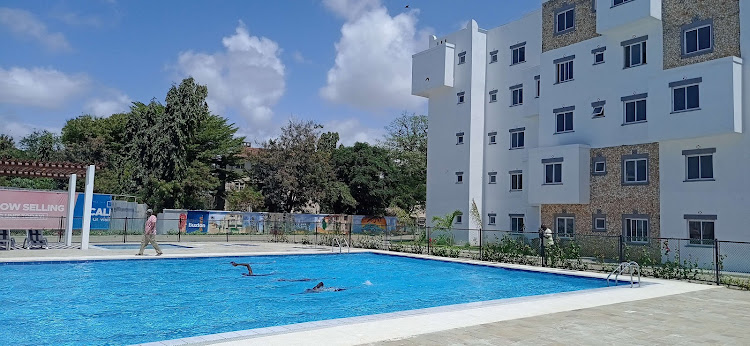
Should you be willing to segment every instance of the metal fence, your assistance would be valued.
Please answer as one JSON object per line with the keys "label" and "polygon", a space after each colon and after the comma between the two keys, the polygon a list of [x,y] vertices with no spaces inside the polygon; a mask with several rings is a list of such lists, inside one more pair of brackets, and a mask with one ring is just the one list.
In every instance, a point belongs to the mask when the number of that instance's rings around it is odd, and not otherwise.
{"label": "metal fence", "polygon": [[[686,280],[728,285],[750,290],[750,242],[669,238],[647,238],[629,239],[623,236],[592,234],[575,234],[568,237],[553,237],[554,245],[546,246],[537,232],[514,232],[502,230],[456,229],[439,229],[406,225],[362,227],[355,233],[351,223],[297,223],[292,221],[264,220],[247,223],[234,220],[217,220],[207,232],[186,232],[183,227],[170,230],[160,229],[159,242],[280,242],[332,247],[347,243],[352,247],[393,251],[449,257],[461,257],[479,260],[611,273],[623,261],[635,261],[640,264],[644,275],[660,278]],[[145,218],[124,218],[110,223],[110,230],[91,230],[90,243],[140,242]],[[61,229],[45,231],[51,241],[63,241],[65,220],[60,220]],[[74,230],[72,242],[81,242],[80,230]],[[11,231],[22,236],[24,231]],[[161,221],[180,222],[169,219]]]}

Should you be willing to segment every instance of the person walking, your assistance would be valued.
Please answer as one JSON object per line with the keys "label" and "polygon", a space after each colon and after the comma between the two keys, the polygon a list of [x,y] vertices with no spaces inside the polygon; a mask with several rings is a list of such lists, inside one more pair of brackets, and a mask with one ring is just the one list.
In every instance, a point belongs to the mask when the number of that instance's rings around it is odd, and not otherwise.
{"label": "person walking", "polygon": [[163,254],[155,238],[156,236],[156,228],[157,218],[154,214],[152,209],[148,209],[146,212],[148,218],[147,218],[144,229],[144,234],[143,236],[139,253],[136,255],[143,255],[145,247],[150,243],[154,248],[157,253],[156,256],[159,256]]}

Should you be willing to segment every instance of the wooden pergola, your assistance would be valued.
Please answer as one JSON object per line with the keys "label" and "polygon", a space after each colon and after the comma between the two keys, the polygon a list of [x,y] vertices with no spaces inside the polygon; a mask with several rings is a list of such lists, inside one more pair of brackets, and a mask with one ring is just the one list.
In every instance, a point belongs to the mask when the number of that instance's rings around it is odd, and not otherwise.
{"label": "wooden pergola", "polygon": [[0,159],[0,176],[22,177],[33,178],[42,178],[69,179],[68,200],[68,206],[67,211],[68,215],[65,235],[67,247],[71,245],[73,222],[73,216],[76,192],[75,190],[77,176],[85,176],[85,184],[82,229],[82,236],[81,249],[84,250],[88,249],[89,243],[91,210],[93,197],[93,190],[95,169],[95,165],[84,165],[65,162],[50,162],[8,159]]}
{"label": "wooden pergola", "polygon": [[44,178],[67,179],[73,174],[80,176],[86,176],[87,165],[83,165],[64,162],[47,162],[8,159],[0,160],[0,176],[22,177],[33,178],[33,177]]}

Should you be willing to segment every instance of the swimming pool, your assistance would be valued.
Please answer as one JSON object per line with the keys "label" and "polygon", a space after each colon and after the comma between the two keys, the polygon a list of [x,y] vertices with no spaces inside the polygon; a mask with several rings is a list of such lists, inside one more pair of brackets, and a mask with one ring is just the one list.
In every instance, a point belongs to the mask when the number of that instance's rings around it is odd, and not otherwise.
{"label": "swimming pool", "polygon": [[[5,279],[0,300],[0,324],[5,332],[0,333],[0,345],[28,345],[51,344],[60,345],[131,344],[320,320],[382,313],[472,302],[606,287],[605,280],[506,269],[484,266],[367,253],[349,254],[302,255],[93,261],[53,263],[49,262],[0,265],[0,275]],[[319,280],[329,287],[347,288],[343,291],[304,294],[305,289],[313,287]],[[269,276],[243,277],[243,268],[230,266],[229,261],[252,263],[253,272]],[[308,278],[310,282],[280,281]]]}
{"label": "swimming pool", "polygon": [[[127,243],[123,244],[97,244],[93,246],[100,248],[116,250],[125,249],[140,249],[140,243]],[[170,248],[174,249],[181,248],[192,248],[194,247],[188,246],[169,244],[159,244],[160,248]],[[146,247],[146,249],[153,249],[153,247],[150,243]]]}

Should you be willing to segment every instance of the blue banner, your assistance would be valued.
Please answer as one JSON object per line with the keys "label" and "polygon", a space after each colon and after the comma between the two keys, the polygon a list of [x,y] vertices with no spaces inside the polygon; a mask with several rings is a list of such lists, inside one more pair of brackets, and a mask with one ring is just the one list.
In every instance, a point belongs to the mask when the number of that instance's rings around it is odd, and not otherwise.
{"label": "blue banner", "polygon": [[[110,226],[110,218],[112,205],[112,196],[103,194],[93,194],[92,205],[90,230],[109,230]],[[74,210],[74,216],[73,229],[82,229],[83,211],[84,200],[85,194],[79,193],[76,200]]]}
{"label": "blue banner", "polygon": [[188,211],[187,218],[186,233],[207,233],[208,231],[209,213],[205,211]]}

